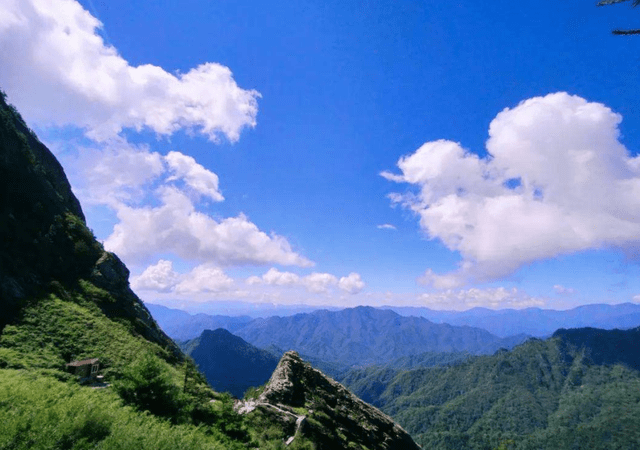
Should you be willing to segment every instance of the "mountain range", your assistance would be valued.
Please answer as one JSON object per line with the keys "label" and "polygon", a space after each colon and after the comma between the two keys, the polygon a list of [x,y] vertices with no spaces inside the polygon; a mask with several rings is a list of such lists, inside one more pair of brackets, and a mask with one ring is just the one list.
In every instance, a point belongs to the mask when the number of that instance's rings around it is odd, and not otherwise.
{"label": "mountain range", "polygon": [[474,354],[492,353],[500,348],[510,348],[526,340],[528,336],[522,335],[500,338],[482,329],[465,326],[453,326],[446,324],[436,324],[421,317],[404,317],[392,311],[363,306],[335,311],[322,310],[285,317],[276,316],[263,319],[234,318],[223,316],[189,315],[182,311],[149,305],[151,310],[161,312],[156,316],[159,324],[175,339],[187,336],[199,335],[207,324],[223,327],[227,324],[229,331],[255,346],[261,348],[272,348],[274,353],[282,353],[287,350],[295,350],[309,359],[349,366],[388,362],[400,357],[430,352],[466,352]]}
{"label": "mountain range", "polygon": [[627,303],[617,305],[599,304],[584,305],[568,310],[550,310],[537,308],[492,310],[485,308],[474,308],[464,311],[440,311],[427,308],[405,307],[387,307],[401,315],[423,317],[436,323],[446,323],[458,326],[469,326],[481,328],[501,337],[505,337],[521,333],[537,337],[549,337],[559,328],[577,328],[588,327],[606,329],[626,329],[640,326],[640,304]]}

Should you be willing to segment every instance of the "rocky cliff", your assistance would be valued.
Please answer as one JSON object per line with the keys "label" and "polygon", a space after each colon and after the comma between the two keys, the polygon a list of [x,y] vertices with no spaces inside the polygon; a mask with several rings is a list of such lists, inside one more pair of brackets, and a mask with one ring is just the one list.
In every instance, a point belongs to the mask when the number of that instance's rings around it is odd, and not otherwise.
{"label": "rocky cliff", "polygon": [[289,445],[297,439],[313,441],[317,449],[358,449],[411,450],[420,448],[402,428],[386,415],[359,399],[340,384],[329,378],[301,359],[295,351],[285,353],[263,391],[257,398],[240,403],[237,409],[243,413],[251,414],[256,410],[281,423],[289,436],[285,443]]}
{"label": "rocky cliff", "polygon": [[108,317],[126,321],[133,332],[161,345],[177,357],[181,355],[179,349],[159,328],[141,301],[129,288],[129,271],[115,254],[106,252],[87,227],[81,207],[73,192],[61,166],[52,153],[38,139],[2,94],[0,98],[0,311],[0,334],[6,325],[18,320],[21,312],[25,307],[50,293],[65,297],[68,292],[77,291],[81,280],[97,288],[92,299]]}

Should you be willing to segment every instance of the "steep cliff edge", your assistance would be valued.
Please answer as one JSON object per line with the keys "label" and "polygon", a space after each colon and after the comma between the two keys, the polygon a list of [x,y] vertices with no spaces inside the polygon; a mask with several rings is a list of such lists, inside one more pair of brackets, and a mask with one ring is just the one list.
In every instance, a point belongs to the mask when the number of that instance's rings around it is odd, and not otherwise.
{"label": "steep cliff edge", "polygon": [[[127,322],[133,332],[160,345],[179,359],[181,353],[175,345],[159,328],[144,305],[128,286],[129,271],[115,254],[106,252],[86,226],[84,215],[61,166],[54,156],[38,139],[2,94],[0,100],[0,308],[0,334],[6,325],[20,319],[21,311],[27,306],[52,293],[64,298],[71,292],[86,291],[89,282],[94,295],[87,295],[108,317]],[[81,280],[86,288],[81,289]]]}
{"label": "steep cliff edge", "polygon": [[286,441],[288,445],[299,439],[307,439],[313,442],[318,450],[325,449],[350,448],[357,449],[411,450],[420,448],[403,429],[389,417],[370,405],[359,399],[340,384],[329,378],[301,359],[296,352],[291,351],[284,354],[262,393],[255,399],[240,403],[237,408],[241,413],[254,414],[256,410],[279,422],[289,435]]}

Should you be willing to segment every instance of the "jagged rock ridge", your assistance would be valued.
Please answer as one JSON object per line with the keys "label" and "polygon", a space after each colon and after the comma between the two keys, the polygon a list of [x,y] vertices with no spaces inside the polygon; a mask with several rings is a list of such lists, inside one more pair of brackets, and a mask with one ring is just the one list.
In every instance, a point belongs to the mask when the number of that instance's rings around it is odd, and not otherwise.
{"label": "jagged rock ridge", "polygon": [[288,351],[281,359],[269,382],[256,400],[247,401],[238,408],[242,412],[249,413],[255,409],[278,418],[290,434],[287,445],[299,437],[308,438],[320,449],[352,448],[357,449],[411,450],[420,448],[402,428],[386,415],[358,398],[340,384],[326,376],[301,359],[296,352]]}

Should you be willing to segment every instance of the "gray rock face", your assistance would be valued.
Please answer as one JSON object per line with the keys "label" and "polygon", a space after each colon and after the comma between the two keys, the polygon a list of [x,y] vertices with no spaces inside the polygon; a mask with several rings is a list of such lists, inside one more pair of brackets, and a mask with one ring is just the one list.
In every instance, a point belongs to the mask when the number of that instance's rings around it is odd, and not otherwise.
{"label": "gray rock face", "polygon": [[311,440],[318,449],[328,449],[351,448],[412,450],[420,448],[405,431],[389,417],[377,409],[362,401],[340,384],[326,376],[301,359],[296,352],[291,351],[284,354],[270,380],[254,406],[267,405],[285,411],[290,417],[285,420],[292,423],[295,415],[294,437],[300,435]]}

